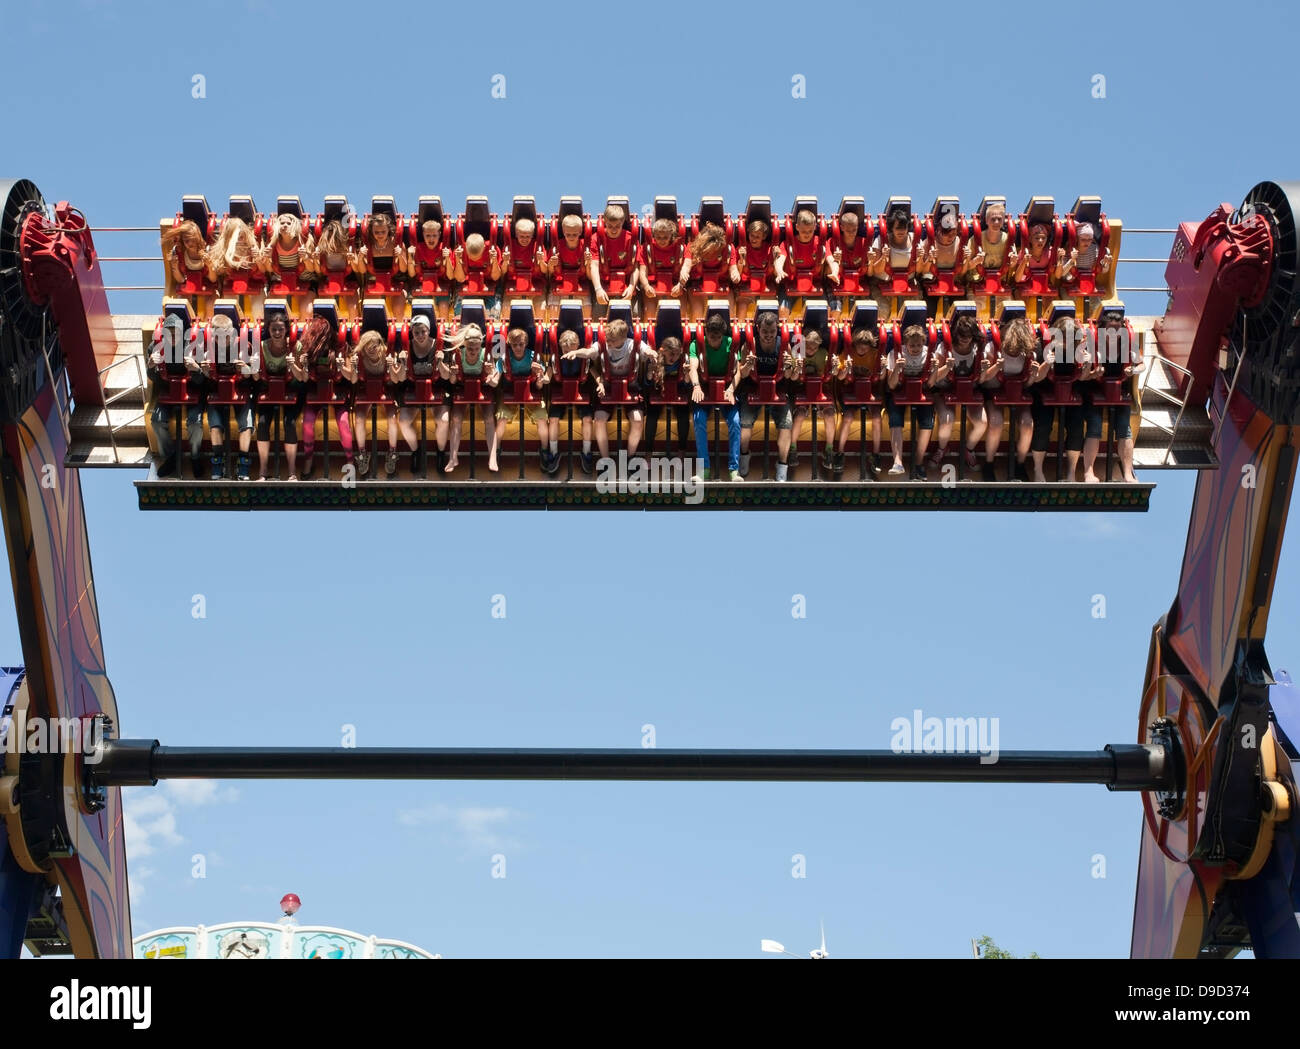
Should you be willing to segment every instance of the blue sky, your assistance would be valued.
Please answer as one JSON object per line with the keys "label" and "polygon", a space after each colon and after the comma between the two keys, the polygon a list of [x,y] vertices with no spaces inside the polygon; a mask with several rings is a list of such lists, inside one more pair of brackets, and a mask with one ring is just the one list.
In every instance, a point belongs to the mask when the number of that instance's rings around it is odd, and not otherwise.
{"label": "blue sky", "polygon": [[[873,213],[895,192],[926,206],[937,193],[957,193],[968,210],[985,194],[1053,194],[1062,210],[1086,192],[1131,226],[1167,227],[1239,200],[1256,181],[1300,176],[1300,149],[1267,114],[1293,87],[1284,63],[1260,62],[1239,78],[1206,61],[1206,25],[1224,23],[1221,7],[1007,4],[994,15],[936,2],[915,26],[880,4],[749,5],[748,15],[666,2],[626,14],[583,2],[540,16],[533,7],[342,6],[268,3],[121,6],[87,1],[4,15],[0,95],[39,126],[0,154],[0,171],[81,207],[95,226],[151,225],[195,191],[220,208],[230,193],[298,193],[313,211],[324,193],[395,194],[400,208],[433,191],[452,207],[481,192],[502,212],[514,193],[533,193],[548,212],[562,193],[581,192],[592,211],[610,194],[675,193],[684,208],[719,192],[734,213],[750,194],[768,194],[783,211],[795,194],[864,194]],[[337,745],[349,723],[359,745],[638,747],[649,723],[661,747],[888,747],[894,716],[997,716],[1002,749],[1092,748],[1133,739],[1150,627],[1174,597],[1193,476],[1160,473],[1148,515],[538,514],[140,514],[128,472],[83,473],[106,652],[126,734],[177,744]],[[832,956],[964,956],[984,932],[1018,954],[1126,956],[1140,826],[1139,798],[1087,787],[465,783],[225,783],[128,791],[135,934],[166,926],[274,917],[283,892],[302,896],[301,920],[407,940],[444,956],[756,956],[760,936],[806,952],[824,918]],[[1300,648],[1299,545],[1283,550],[1267,648],[1276,668]],[[1231,22],[1294,39],[1298,18],[1290,5],[1237,3]],[[156,237],[103,236],[104,254],[153,254]],[[9,602],[0,602],[0,653],[16,661],[20,648]],[[113,284],[158,283],[159,265],[110,269]],[[114,312],[155,312],[157,294],[114,293]],[[1122,268],[1122,284],[1161,284],[1161,266]],[[892,553],[903,536],[937,557],[910,563]],[[1167,255],[1169,238],[1146,238],[1124,254]],[[1131,313],[1160,312],[1164,296],[1129,296]],[[1092,618],[1092,595],[1106,595],[1107,618]],[[490,97],[495,73],[506,76],[506,99]],[[790,97],[794,75],[806,76],[807,98]],[[490,616],[495,594],[507,598],[506,619]],[[807,619],[790,616],[796,594],[807,598]],[[206,619],[191,617],[193,595],[206,597]],[[493,855],[506,856],[506,878],[492,878]],[[1095,73],[1106,76],[1106,98],[1091,97]],[[206,98],[192,98],[193,75],[206,77]]]}

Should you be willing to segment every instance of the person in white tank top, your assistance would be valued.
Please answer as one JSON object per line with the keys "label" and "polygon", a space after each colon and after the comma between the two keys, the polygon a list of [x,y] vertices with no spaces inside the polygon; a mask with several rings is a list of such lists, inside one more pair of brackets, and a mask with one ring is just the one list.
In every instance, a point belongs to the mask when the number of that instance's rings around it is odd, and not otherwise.
{"label": "person in white tank top", "polygon": [[[995,462],[1001,440],[1005,417],[1003,407],[995,403],[994,397],[1003,387],[1003,378],[1024,378],[1028,387],[1038,378],[1038,367],[1030,367],[1038,340],[1026,320],[1019,318],[1004,326],[1001,331],[1001,350],[991,341],[986,343],[979,385],[986,393],[985,458],[981,468],[983,481],[997,482]],[[1016,437],[1015,466],[1008,477],[1027,482],[1029,477],[1026,462],[1033,436],[1032,414],[1029,406],[1020,406],[1015,409],[1013,426]]]}

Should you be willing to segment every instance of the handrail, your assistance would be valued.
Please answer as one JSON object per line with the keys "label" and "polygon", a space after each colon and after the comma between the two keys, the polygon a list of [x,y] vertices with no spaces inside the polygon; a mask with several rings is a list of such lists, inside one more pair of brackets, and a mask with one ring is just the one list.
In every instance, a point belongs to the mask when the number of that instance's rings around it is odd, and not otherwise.
{"label": "handrail", "polygon": [[1220,415],[1219,420],[1214,432],[1214,442],[1216,446],[1223,425],[1226,420],[1229,406],[1246,353],[1246,341],[1248,320],[1246,314],[1242,312],[1242,335],[1241,346],[1237,353],[1237,359],[1224,404],[1224,410]]}
{"label": "handrail", "polygon": [[[104,382],[104,376],[115,367],[129,363],[134,364],[137,373],[138,389],[143,393],[146,385],[139,354],[131,354],[131,356],[117,359],[98,371],[98,375],[105,416],[115,463],[121,462],[116,441],[116,430],[127,424],[116,426],[112,423],[111,413],[107,410],[116,400],[129,393],[134,392],[135,388],[127,386],[110,396],[107,393]],[[143,422],[144,413],[142,408],[140,417]]]}
{"label": "handrail", "polygon": [[1147,419],[1144,414],[1141,419],[1167,434],[1169,439],[1163,458],[1163,465],[1168,465],[1172,452],[1172,447],[1185,412],[1192,384],[1188,382],[1185,388],[1187,392],[1180,399],[1164,389],[1150,386],[1150,379],[1156,367],[1160,365],[1173,369],[1189,379],[1193,378],[1193,373],[1187,368],[1162,355],[1157,348],[1156,352],[1148,358],[1148,363],[1143,372],[1140,394],[1140,400],[1144,399],[1148,391],[1159,395],[1179,407],[1171,429],[1152,419]]}

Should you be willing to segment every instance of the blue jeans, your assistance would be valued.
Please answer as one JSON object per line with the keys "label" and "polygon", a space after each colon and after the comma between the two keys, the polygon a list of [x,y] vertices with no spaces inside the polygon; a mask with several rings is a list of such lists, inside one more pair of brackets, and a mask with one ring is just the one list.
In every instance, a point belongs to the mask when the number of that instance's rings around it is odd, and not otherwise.
{"label": "blue jeans", "polygon": [[[735,404],[725,404],[717,407],[723,414],[728,434],[728,471],[739,471],[740,442],[739,406]],[[693,408],[693,416],[697,456],[706,470],[710,465],[708,446],[708,427],[709,415],[714,408],[696,404]]]}
{"label": "blue jeans", "polygon": [[[173,415],[179,416],[180,407],[156,402],[150,416],[150,424],[158,443],[161,458],[170,458],[175,449],[175,443],[170,430],[170,425]],[[186,417],[191,457],[197,457],[203,441],[202,419],[204,411],[203,406],[196,402],[189,405],[186,409]]]}

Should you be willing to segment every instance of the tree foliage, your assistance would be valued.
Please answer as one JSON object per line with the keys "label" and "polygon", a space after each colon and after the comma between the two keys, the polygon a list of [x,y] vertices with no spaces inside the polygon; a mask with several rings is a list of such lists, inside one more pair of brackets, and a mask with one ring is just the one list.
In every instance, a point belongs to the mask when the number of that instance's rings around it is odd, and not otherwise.
{"label": "tree foliage", "polygon": [[[1017,956],[1008,951],[1001,948],[994,942],[990,936],[984,935],[976,941],[979,952],[979,959],[1013,959]],[[1027,957],[1031,959],[1039,959],[1037,952],[1031,952]]]}

